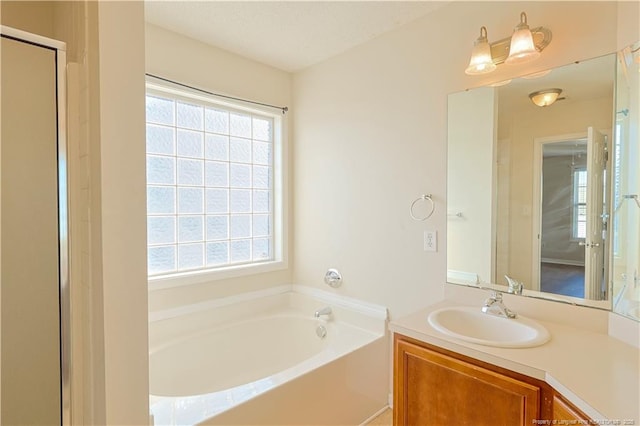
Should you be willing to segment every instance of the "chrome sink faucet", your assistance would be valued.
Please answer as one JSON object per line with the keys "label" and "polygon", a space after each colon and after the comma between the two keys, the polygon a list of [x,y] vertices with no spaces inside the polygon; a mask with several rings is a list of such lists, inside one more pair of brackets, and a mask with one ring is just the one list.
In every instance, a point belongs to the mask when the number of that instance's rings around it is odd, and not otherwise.
{"label": "chrome sink faucet", "polygon": [[491,291],[490,297],[486,299],[482,308],[482,312],[485,313],[498,316],[503,316],[512,319],[517,317],[516,313],[512,311],[504,305],[503,300],[502,293],[497,291]]}
{"label": "chrome sink faucet", "polygon": [[505,275],[505,277],[508,283],[508,292],[513,294],[517,294],[521,295],[523,293],[524,285],[523,283],[516,280],[516,279],[512,278],[507,275]]}
{"label": "chrome sink faucet", "polygon": [[327,316],[332,314],[332,310],[331,307],[327,307],[329,306],[326,307],[319,310],[315,311],[314,316],[315,318],[319,318],[320,316],[325,315]]}

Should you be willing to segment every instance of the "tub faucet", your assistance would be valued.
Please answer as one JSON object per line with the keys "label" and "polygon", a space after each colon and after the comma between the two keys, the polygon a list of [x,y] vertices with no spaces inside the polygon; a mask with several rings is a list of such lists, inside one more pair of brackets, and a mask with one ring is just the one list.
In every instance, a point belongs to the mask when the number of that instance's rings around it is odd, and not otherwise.
{"label": "tub faucet", "polygon": [[314,316],[315,318],[319,318],[322,315],[328,315],[332,314],[332,310],[330,306],[329,308],[328,306],[319,310],[315,311]]}
{"label": "tub faucet", "polygon": [[517,317],[517,314],[505,306],[503,302],[502,293],[497,291],[491,291],[490,297],[486,299],[482,308],[482,312],[489,314],[499,316],[503,316],[512,319]]}

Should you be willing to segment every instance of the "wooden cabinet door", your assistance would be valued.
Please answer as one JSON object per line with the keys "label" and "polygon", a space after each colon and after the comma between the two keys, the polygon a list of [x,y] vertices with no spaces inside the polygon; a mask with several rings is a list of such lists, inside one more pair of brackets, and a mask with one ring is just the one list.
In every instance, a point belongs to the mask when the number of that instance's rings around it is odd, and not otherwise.
{"label": "wooden cabinet door", "polygon": [[539,419],[541,391],[540,387],[536,386],[426,348],[404,340],[396,338],[394,354],[394,424],[423,426],[436,425],[468,425],[472,426],[487,425],[502,425],[507,426],[532,425],[534,419]]}
{"label": "wooden cabinet door", "polygon": [[590,418],[568,402],[561,398],[558,394],[554,394],[553,399],[553,410],[552,419],[558,421],[569,421],[565,424],[589,424]]}

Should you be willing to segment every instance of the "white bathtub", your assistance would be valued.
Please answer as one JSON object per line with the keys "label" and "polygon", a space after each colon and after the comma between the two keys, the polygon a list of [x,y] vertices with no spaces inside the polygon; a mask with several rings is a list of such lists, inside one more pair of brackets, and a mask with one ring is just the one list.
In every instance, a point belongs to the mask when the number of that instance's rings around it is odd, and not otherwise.
{"label": "white bathtub", "polygon": [[[154,316],[150,322],[150,399],[151,411],[156,425],[193,424],[286,424],[309,425],[314,424],[337,425],[360,424],[386,406],[389,389],[388,344],[386,333],[386,309],[303,287],[283,286],[260,293],[241,296],[244,301],[237,303],[236,298],[216,301]],[[313,312],[330,305],[334,313],[327,319],[314,319]],[[317,326],[325,327],[327,333],[324,338],[317,337]]]}

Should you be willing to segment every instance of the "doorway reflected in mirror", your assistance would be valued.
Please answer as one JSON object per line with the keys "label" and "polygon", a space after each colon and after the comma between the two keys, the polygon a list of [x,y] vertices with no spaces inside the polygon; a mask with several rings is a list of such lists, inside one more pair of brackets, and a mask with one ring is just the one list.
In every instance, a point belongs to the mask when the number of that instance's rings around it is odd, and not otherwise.
{"label": "doorway reflected in mirror", "polygon": [[584,266],[561,264],[541,262],[541,291],[573,297],[584,298],[584,283],[585,277],[584,270]]}

